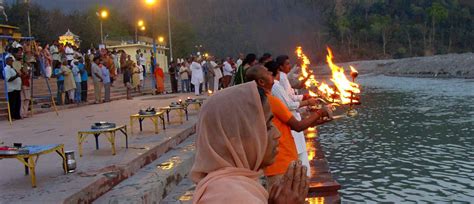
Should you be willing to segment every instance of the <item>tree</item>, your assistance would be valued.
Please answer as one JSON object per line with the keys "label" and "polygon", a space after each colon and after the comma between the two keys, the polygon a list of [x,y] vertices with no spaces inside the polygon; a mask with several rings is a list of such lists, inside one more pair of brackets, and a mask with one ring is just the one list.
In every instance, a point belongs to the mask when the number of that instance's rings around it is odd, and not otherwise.
{"label": "tree", "polygon": [[447,9],[444,8],[443,5],[438,2],[434,2],[430,8],[428,8],[428,13],[431,18],[432,28],[432,34],[430,42],[431,46],[432,46],[435,44],[436,28],[436,22],[440,22],[444,20],[448,17],[448,13]]}
{"label": "tree", "polygon": [[386,15],[384,16],[378,15],[374,15],[371,17],[372,21],[371,26],[372,30],[376,33],[378,33],[381,35],[383,43],[382,42],[383,51],[383,55],[386,56],[386,50],[387,40],[388,42],[387,36],[389,29],[390,23],[391,25],[391,20],[390,16]]}

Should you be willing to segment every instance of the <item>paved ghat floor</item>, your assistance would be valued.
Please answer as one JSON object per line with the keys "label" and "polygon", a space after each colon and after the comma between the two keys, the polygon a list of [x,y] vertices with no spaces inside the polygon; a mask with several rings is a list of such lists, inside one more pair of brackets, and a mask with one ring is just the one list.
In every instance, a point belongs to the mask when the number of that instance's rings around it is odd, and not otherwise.
{"label": "paved ghat floor", "polygon": [[[136,113],[140,108],[168,106],[170,102],[192,96],[188,94],[176,94],[172,95],[165,95],[137,97],[132,100],[121,100],[103,104],[80,107],[61,111],[59,116],[52,112],[36,115],[32,118],[14,122],[12,127],[5,121],[0,121],[0,140],[7,145],[18,142],[23,143],[23,145],[60,143],[65,145],[65,151],[72,150],[76,152],[77,167],[76,173],[64,175],[61,168],[61,161],[58,155],[50,154],[42,156],[38,159],[36,168],[37,188],[32,188],[30,177],[24,175],[23,165],[15,159],[0,159],[0,203],[20,202],[25,203],[60,203],[72,197],[78,198],[77,192],[91,185],[96,185],[97,176],[111,176],[105,174],[123,166],[132,163],[139,165],[135,160],[152,160],[157,155],[146,155],[146,158],[139,158],[149,151],[159,147],[156,151],[164,151],[172,142],[163,148],[163,143],[180,134],[189,134],[197,117],[197,111],[191,108],[189,120],[183,124],[175,123],[166,127],[164,132],[160,122],[160,133],[155,135],[153,125],[150,121],[144,120],[144,131],[139,133],[138,122],[134,126],[134,136],[130,135],[129,128],[129,149],[125,149],[125,138],[121,133],[117,133],[116,138],[117,155],[112,156],[110,144],[103,136],[99,137],[100,150],[95,150],[94,136],[89,136],[83,144],[84,157],[79,157],[77,149],[77,131],[90,129],[91,123],[98,121],[108,121],[129,126],[129,115]],[[178,121],[176,113],[171,113],[171,120]]]}

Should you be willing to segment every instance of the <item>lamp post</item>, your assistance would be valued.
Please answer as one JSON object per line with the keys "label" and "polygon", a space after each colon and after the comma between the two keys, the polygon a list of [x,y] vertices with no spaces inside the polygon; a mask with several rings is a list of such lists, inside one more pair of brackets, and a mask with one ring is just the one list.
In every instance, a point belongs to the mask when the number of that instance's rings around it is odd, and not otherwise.
{"label": "lamp post", "polygon": [[103,9],[95,14],[99,17],[100,21],[100,32],[101,40],[101,44],[104,44],[103,31],[103,20],[105,20],[108,16],[109,14],[107,10]]}
{"label": "lamp post", "polygon": [[141,31],[144,31],[146,29],[144,25],[144,21],[143,20],[139,20],[136,25],[135,28],[135,43],[138,43],[138,29],[140,28]]}
{"label": "lamp post", "polygon": [[167,0],[167,12],[168,28],[168,32],[169,44],[170,58],[170,62],[173,61],[173,57],[172,42],[171,30],[170,17],[170,7],[169,0]]}
{"label": "lamp post", "polygon": [[[155,24],[152,20],[151,25],[153,49],[152,57],[153,55],[153,60],[151,63],[152,65],[150,71],[151,69],[151,73],[154,73],[156,64],[156,56],[157,50],[155,36]],[[149,6],[151,9],[152,14],[152,18],[153,20],[155,17],[155,12],[153,8],[156,2],[156,0],[145,0],[145,4]],[[156,82],[153,76],[152,78],[152,89],[154,94],[156,90],[155,88],[156,86]]]}

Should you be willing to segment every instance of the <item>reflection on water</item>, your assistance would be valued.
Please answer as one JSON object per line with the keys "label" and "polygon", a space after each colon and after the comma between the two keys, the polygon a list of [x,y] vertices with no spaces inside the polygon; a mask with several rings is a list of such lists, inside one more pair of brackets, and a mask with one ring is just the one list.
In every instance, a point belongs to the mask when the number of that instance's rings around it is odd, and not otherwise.
{"label": "reflection on water", "polygon": [[457,80],[433,80],[376,76],[363,78],[360,82],[364,85],[363,105],[358,108],[359,114],[356,118],[336,121],[319,128],[322,143],[334,177],[343,186],[341,192],[343,201],[362,202],[382,202],[386,201],[397,202],[444,202],[453,201],[470,202],[474,201],[474,82]]}

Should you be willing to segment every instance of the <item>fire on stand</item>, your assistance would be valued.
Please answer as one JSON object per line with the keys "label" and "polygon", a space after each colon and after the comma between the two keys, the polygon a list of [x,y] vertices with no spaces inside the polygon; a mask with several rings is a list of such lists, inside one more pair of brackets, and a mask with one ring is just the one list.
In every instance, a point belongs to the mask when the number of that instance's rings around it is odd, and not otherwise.
{"label": "fire on stand", "polygon": [[[302,47],[297,47],[296,53],[298,58],[301,62],[302,75],[298,79],[303,82],[310,96],[316,98],[325,105],[329,105],[334,111],[339,105],[340,107],[349,106],[345,114],[333,116],[333,119],[336,119],[356,116],[358,112],[354,109],[354,105],[361,105],[359,94],[361,93],[359,83],[358,85],[355,81],[358,75],[358,71],[354,67],[350,66],[351,71],[350,74],[352,80],[350,80],[346,77],[344,68],[336,65],[333,61],[333,54],[331,49],[327,46],[328,55],[326,56],[326,60],[331,71],[331,78],[329,79],[332,83],[332,86],[323,80],[321,82],[316,80],[316,76],[309,67],[311,63],[308,57],[303,52]],[[315,109],[320,109],[324,106],[320,105],[313,108]]]}

